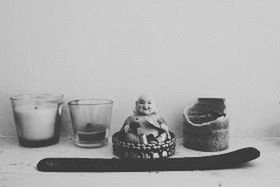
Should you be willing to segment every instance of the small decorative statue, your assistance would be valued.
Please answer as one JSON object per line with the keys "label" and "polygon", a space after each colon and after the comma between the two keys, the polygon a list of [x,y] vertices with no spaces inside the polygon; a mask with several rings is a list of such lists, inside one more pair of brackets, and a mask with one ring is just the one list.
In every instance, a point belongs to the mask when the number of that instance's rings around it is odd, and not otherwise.
{"label": "small decorative statue", "polygon": [[158,116],[156,106],[154,99],[150,95],[146,94],[143,94],[138,97],[133,115],[128,117],[125,121],[121,130],[122,131],[124,140],[131,143],[137,143],[146,144],[155,143],[159,143],[163,142],[168,139],[171,139],[171,136],[169,132],[168,127],[165,121],[162,117]]}
{"label": "small decorative statue", "polygon": [[117,156],[121,158],[138,159],[150,159],[165,158],[171,156],[175,153],[176,142],[176,138],[174,133],[169,130],[167,125],[165,121],[162,117],[157,114],[157,111],[155,101],[150,95],[146,94],[141,94],[138,98],[135,104],[134,114],[128,117],[125,121],[121,129],[113,134],[112,138],[113,146],[113,153]]}

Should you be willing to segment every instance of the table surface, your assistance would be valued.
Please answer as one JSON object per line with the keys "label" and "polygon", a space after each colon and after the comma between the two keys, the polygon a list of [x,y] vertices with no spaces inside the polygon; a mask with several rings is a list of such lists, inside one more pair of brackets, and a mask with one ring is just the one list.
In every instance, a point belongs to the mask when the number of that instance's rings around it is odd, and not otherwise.
{"label": "table surface", "polygon": [[92,172],[73,173],[61,172],[41,172],[36,169],[36,165],[39,160],[48,157],[78,157],[101,158],[110,158],[114,157],[112,153],[112,144],[110,140],[107,146],[100,148],[93,148],[89,149],[76,147],[73,142],[71,137],[61,137],[59,143],[51,146],[38,148],[27,148],[19,146],[17,137],[8,132],[0,132],[0,186],[60,186],[64,185],[71,186],[148,186],[214,186],[262,186],[266,185],[273,186],[280,186],[280,163],[279,159],[280,151],[280,138],[256,138],[230,139],[230,149],[217,153],[201,152],[188,149],[182,146],[182,139],[177,139],[176,154],[172,157],[202,156],[223,153],[246,147],[255,147],[261,151],[261,156],[257,159],[245,164],[238,168],[218,170],[196,171],[133,172],[120,173],[116,172],[105,173],[99,172],[96,173]]}

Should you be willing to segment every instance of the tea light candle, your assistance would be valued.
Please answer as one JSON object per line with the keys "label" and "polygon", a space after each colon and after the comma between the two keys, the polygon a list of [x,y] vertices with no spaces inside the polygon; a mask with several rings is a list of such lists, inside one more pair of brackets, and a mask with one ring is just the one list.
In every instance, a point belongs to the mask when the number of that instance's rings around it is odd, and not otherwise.
{"label": "tea light candle", "polygon": [[14,112],[15,120],[18,125],[18,132],[21,137],[28,140],[44,140],[53,137],[55,132],[56,117],[58,110],[57,104],[53,104],[37,105],[32,104],[28,105],[24,105],[16,106],[14,110]]}
{"label": "tea light candle", "polygon": [[98,141],[102,140],[106,137],[107,131],[108,131],[106,127],[108,125],[104,124],[103,125],[97,124],[86,123],[88,124],[84,127],[80,127],[77,133],[78,137],[80,141]]}

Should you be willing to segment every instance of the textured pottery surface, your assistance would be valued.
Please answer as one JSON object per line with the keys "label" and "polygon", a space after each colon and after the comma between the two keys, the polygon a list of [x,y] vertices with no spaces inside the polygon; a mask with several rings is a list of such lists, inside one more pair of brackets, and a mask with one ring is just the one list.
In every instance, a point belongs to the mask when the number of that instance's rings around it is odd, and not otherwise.
{"label": "textured pottery surface", "polygon": [[200,98],[196,103],[190,106],[185,109],[183,117],[183,145],[188,148],[201,151],[210,151],[208,152],[221,151],[227,149],[229,145],[229,122],[228,117],[225,111],[226,107],[224,103],[224,99],[216,98]]}

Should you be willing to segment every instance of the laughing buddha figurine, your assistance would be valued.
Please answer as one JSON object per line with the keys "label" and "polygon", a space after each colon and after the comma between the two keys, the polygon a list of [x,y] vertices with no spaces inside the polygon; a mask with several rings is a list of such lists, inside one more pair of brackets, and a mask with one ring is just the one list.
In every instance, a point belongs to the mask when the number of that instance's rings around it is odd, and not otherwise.
{"label": "laughing buddha figurine", "polygon": [[169,132],[168,127],[164,119],[157,114],[156,104],[154,100],[151,96],[146,94],[143,94],[139,96],[135,106],[134,114],[126,119],[121,130],[123,137],[126,142],[134,143],[147,144],[159,143],[163,142],[168,139],[171,139],[171,136]]}

